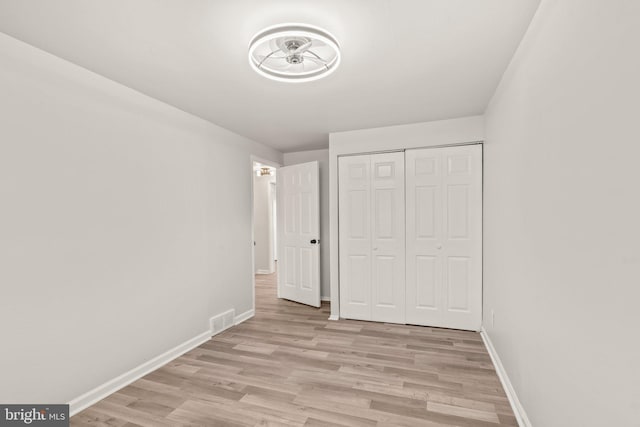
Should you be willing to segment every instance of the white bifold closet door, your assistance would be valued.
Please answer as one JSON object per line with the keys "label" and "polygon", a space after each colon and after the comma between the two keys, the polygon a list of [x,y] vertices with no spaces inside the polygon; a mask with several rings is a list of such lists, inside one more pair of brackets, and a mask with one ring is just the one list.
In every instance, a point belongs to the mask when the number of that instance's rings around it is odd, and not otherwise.
{"label": "white bifold closet door", "polygon": [[406,263],[407,267],[406,308],[406,323],[413,324],[472,330],[480,330],[482,315],[482,150],[480,145],[471,145],[440,148],[406,150]]}
{"label": "white bifold closet door", "polygon": [[340,303],[341,317],[397,323],[405,323],[405,191],[404,152],[387,153],[344,157],[339,158],[339,197]]}

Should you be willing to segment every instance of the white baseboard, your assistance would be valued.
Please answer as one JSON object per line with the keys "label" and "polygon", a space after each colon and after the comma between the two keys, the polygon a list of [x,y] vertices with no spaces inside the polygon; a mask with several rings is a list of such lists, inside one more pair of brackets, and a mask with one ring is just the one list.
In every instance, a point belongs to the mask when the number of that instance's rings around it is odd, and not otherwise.
{"label": "white baseboard", "polygon": [[482,327],[480,333],[488,352],[495,367],[496,371],[504,389],[516,418],[519,426],[522,427],[532,427],[524,408],[520,402],[512,385],[504,367],[484,327]]}
{"label": "white baseboard", "polygon": [[333,315],[333,314],[329,316],[328,320],[332,321],[336,321],[339,320],[339,315]]}
{"label": "white baseboard", "polygon": [[144,376],[161,367],[187,352],[201,345],[212,337],[233,326],[246,320],[254,315],[254,309],[244,313],[239,316],[235,316],[235,310],[231,309],[210,318],[210,329],[183,343],[169,350],[117,377],[75,398],[69,402],[70,408],[70,416],[74,415],[130,384]]}
{"label": "white baseboard", "polygon": [[330,301],[330,297],[328,296],[321,296],[321,301]]}
{"label": "white baseboard", "polygon": [[257,269],[255,274],[271,274],[274,272],[269,270],[264,269]]}
{"label": "white baseboard", "polygon": [[235,316],[235,320],[234,324],[237,325],[251,318],[255,315],[255,309],[251,309],[237,316]]}
{"label": "white baseboard", "polygon": [[193,338],[140,365],[121,375],[93,389],[69,402],[70,408],[70,416],[74,415],[146,375],[171,361],[192,349],[202,344],[211,338],[211,331],[206,331]]}

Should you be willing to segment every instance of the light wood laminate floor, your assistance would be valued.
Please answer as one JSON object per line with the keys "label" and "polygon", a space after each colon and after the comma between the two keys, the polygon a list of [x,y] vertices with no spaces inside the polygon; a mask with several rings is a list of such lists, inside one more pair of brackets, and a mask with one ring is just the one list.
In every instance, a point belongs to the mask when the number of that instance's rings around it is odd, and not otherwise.
{"label": "light wood laminate floor", "polygon": [[71,426],[253,426],[258,425],[325,426],[393,426],[518,426],[479,333],[462,331],[346,320],[328,321],[329,307],[327,303],[317,309],[276,298],[275,275],[257,275],[256,304],[255,317],[216,336],[204,344],[72,417]]}

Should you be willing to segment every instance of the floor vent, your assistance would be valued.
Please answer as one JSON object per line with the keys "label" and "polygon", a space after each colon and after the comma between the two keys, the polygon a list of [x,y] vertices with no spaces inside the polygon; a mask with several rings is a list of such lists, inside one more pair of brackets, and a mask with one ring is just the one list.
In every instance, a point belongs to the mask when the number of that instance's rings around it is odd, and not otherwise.
{"label": "floor vent", "polygon": [[215,316],[210,319],[210,325],[212,336],[216,335],[230,327],[234,325],[235,313],[235,309],[231,309]]}

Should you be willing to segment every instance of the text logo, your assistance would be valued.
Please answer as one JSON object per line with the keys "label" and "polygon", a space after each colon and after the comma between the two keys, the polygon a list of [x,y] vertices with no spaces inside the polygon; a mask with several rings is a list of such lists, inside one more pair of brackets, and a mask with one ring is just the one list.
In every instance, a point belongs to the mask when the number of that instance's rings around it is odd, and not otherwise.
{"label": "text logo", "polygon": [[69,405],[65,404],[45,405],[24,404],[24,405],[13,404],[11,405],[0,405],[0,427],[9,426],[16,426],[69,427]]}

